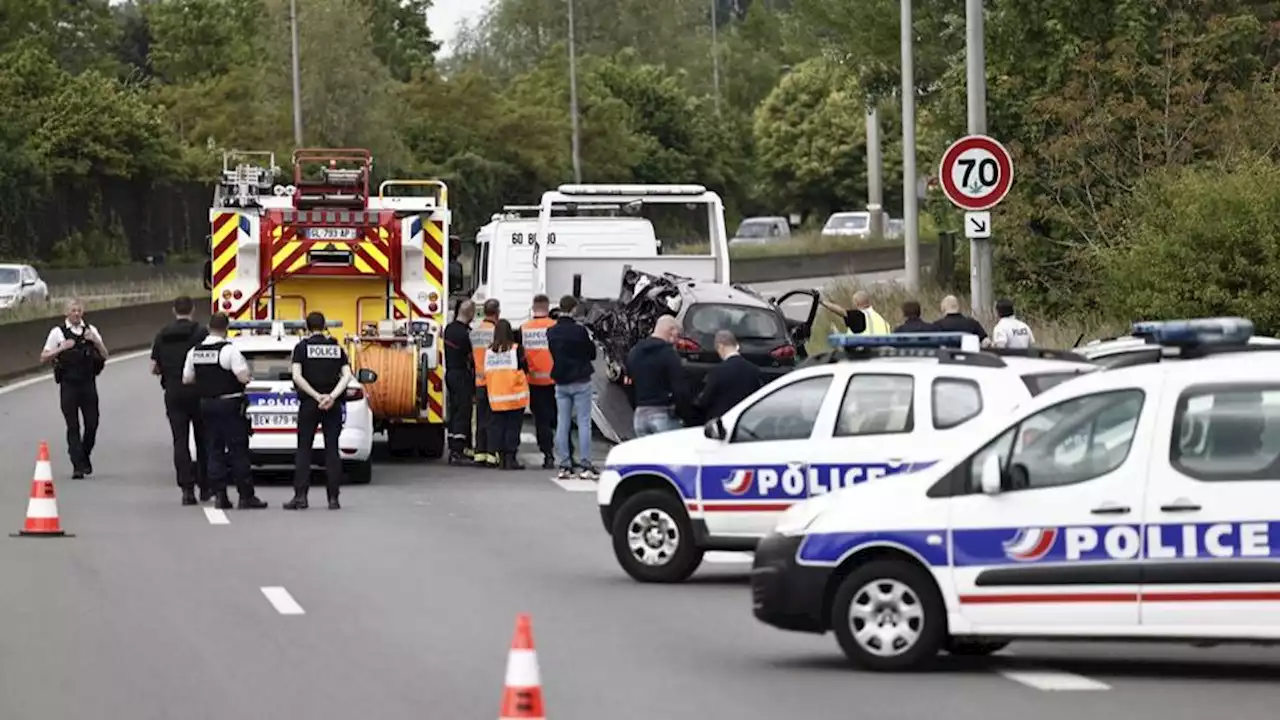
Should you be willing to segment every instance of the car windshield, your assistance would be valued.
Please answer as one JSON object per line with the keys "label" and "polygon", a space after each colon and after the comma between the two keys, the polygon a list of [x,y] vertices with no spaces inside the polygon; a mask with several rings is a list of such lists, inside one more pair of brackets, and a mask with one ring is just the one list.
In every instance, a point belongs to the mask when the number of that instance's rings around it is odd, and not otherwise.
{"label": "car windshield", "polygon": [[730,330],[739,341],[766,340],[780,340],[785,343],[786,330],[782,321],[774,310],[751,306],[728,304],[698,304],[693,307],[686,318],[685,325],[686,333],[704,348],[712,348],[715,333],[720,330]]}
{"label": "car windshield", "polygon": [[869,218],[864,214],[855,214],[853,215],[840,215],[832,216],[828,221],[826,227],[829,229],[864,229],[868,227],[869,223]]}
{"label": "car windshield", "polygon": [[740,225],[736,234],[737,237],[752,238],[758,238],[770,236],[770,230],[774,225],[768,221],[746,221]]}
{"label": "car windshield", "polygon": [[257,381],[278,381],[288,379],[291,375],[291,351],[258,351],[258,352],[243,352],[251,372],[252,380]]}
{"label": "car windshield", "polygon": [[13,268],[0,268],[0,285],[12,285],[20,283],[20,272],[17,268]]}

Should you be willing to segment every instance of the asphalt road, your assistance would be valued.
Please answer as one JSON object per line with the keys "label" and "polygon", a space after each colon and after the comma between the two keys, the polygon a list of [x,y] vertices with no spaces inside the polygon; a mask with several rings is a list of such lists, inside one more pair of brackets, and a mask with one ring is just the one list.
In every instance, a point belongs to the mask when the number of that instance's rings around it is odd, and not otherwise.
{"label": "asphalt road", "polygon": [[567,492],[543,471],[485,472],[436,464],[379,464],[373,484],[345,489],[343,511],[282,512],[287,486],[261,487],[269,510],[220,513],[178,505],[160,399],[142,360],[114,362],[102,376],[103,425],[92,480],[70,481],[54,387],[49,381],[0,390],[0,455],[7,478],[0,486],[0,519],[13,533],[22,523],[38,441],[50,440],[66,539],[0,539],[0,718],[7,720],[210,720],[491,719],[498,715],[507,652],[517,612],[531,612],[549,716],[555,720],[775,720],[788,717],[970,720],[1111,718],[1273,720],[1280,705],[1280,651],[1248,648],[1198,650],[1178,647],[1015,644],[1010,656],[963,662],[945,658],[933,673],[904,676],[867,676],[845,669],[833,639],[780,633],[754,621],[741,558],[708,565],[683,587],[640,586],[616,567],[589,492]]}

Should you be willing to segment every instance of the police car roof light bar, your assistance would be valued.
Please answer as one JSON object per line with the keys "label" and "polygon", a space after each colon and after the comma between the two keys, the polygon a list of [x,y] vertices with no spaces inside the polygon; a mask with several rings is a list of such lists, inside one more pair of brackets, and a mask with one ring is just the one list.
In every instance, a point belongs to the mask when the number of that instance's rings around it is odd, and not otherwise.
{"label": "police car roof light bar", "polygon": [[[245,321],[230,321],[229,330],[271,330],[278,327],[284,330],[303,330],[307,328],[305,320],[249,320]],[[340,328],[344,324],[339,320],[328,320],[325,328]]]}
{"label": "police car roof light bar", "polygon": [[976,335],[970,333],[950,332],[940,333],[895,333],[883,335],[862,335],[832,334],[827,338],[831,347],[848,349],[864,347],[929,348],[953,348],[977,353],[980,349],[980,344]]}
{"label": "police car roof light bar", "polygon": [[1135,337],[1143,338],[1153,343],[1168,346],[1180,347],[1206,345],[1246,345],[1254,332],[1254,325],[1249,319],[1236,317],[1185,319],[1181,320],[1136,322],[1132,326],[1131,334]]}

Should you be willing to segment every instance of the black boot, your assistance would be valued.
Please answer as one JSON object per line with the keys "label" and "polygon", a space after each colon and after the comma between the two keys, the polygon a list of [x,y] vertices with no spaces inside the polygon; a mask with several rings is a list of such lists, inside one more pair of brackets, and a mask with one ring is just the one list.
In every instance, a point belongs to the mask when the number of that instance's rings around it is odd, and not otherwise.
{"label": "black boot", "polygon": [[252,494],[247,494],[242,493],[239,498],[237,508],[242,510],[261,509],[267,508],[269,504]]}
{"label": "black boot", "polygon": [[549,453],[544,453],[544,460],[542,465],[542,469],[551,470],[556,468],[556,464],[553,455]]}
{"label": "black boot", "polygon": [[199,493],[199,502],[206,502],[214,498],[214,492],[208,486],[201,486]]}
{"label": "black boot", "polygon": [[342,509],[337,495],[328,495],[328,510],[337,510]]}
{"label": "black boot", "polygon": [[182,506],[188,506],[197,505],[198,503],[195,492],[194,487],[190,486],[182,487]]}
{"label": "black boot", "polygon": [[451,451],[448,457],[448,465],[466,465],[471,463],[470,459],[465,456],[462,452],[456,451]]}
{"label": "black boot", "polygon": [[226,490],[223,490],[216,493],[214,505],[216,509],[224,510],[233,509],[234,505],[230,500]]}
{"label": "black boot", "polygon": [[526,467],[519,461],[517,453],[503,453],[503,469],[512,470],[522,470]]}
{"label": "black boot", "polygon": [[283,509],[288,510],[304,510],[308,508],[309,504],[307,496],[305,493],[295,493],[294,497],[291,501],[287,502],[282,505]]}

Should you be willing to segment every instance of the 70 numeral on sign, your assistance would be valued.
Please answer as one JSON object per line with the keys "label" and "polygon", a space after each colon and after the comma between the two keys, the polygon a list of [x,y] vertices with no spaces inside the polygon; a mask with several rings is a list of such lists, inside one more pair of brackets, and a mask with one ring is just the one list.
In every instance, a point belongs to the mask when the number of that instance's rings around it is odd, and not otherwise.
{"label": "70 numeral on sign", "polygon": [[[514,232],[511,236],[511,244],[516,245],[528,244],[533,245],[537,243],[537,233],[528,233]],[[547,244],[556,244],[556,234],[553,232],[547,234]]]}
{"label": "70 numeral on sign", "polygon": [[989,187],[995,186],[999,178],[999,168],[997,162],[992,158],[984,158],[980,161],[972,159],[962,159],[957,162],[963,169],[962,185],[969,188],[972,184],[971,180],[976,166],[978,183],[982,186]]}

